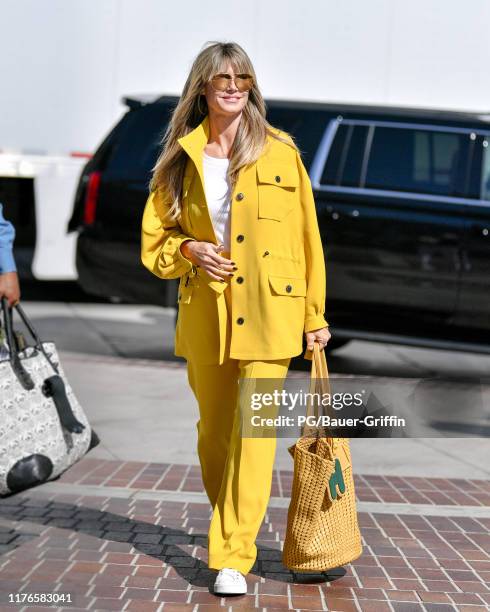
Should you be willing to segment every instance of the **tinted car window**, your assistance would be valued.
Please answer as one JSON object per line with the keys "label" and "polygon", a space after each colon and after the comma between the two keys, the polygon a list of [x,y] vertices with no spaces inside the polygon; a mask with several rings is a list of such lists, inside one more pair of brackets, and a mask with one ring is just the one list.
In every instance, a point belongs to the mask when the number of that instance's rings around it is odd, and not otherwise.
{"label": "tinted car window", "polygon": [[471,168],[469,172],[468,191],[469,193],[468,197],[476,199],[490,200],[490,134],[473,134],[470,145]]}
{"label": "tinted car window", "polygon": [[321,183],[327,185],[359,186],[362,163],[364,155],[367,132],[368,130],[367,126],[356,126],[352,124],[343,124],[338,127],[333,141],[321,179]]}
{"label": "tinted car window", "polygon": [[482,145],[483,157],[481,179],[481,198],[486,200],[490,200],[490,136],[487,136],[482,139],[481,147]]}
{"label": "tinted car window", "polygon": [[341,177],[340,172],[342,164],[342,158],[346,143],[352,126],[340,124],[337,128],[331,145],[329,151],[327,159],[320,182],[325,185],[338,185]]}
{"label": "tinted car window", "polygon": [[381,127],[376,126],[375,129],[368,162],[365,187],[372,188],[452,196],[464,196],[468,161],[469,134],[418,129]]}
{"label": "tinted car window", "polygon": [[129,179],[149,180],[152,168],[160,151],[160,141],[170,118],[171,105],[162,103],[145,106],[139,109],[128,112],[121,123],[117,141],[108,160],[107,171],[112,175],[120,176]]}
{"label": "tinted car window", "polygon": [[278,108],[270,107],[267,111],[267,119],[270,124],[291,134],[295,139],[296,143],[300,150],[303,162],[308,171],[314,155],[317,149],[324,132],[328,119],[325,113],[321,111],[308,110],[307,112],[298,109]]}
{"label": "tinted car window", "polygon": [[362,164],[364,155],[368,126],[351,126],[351,135],[347,147],[347,151],[343,164],[340,184],[344,186],[358,186],[359,184]]}

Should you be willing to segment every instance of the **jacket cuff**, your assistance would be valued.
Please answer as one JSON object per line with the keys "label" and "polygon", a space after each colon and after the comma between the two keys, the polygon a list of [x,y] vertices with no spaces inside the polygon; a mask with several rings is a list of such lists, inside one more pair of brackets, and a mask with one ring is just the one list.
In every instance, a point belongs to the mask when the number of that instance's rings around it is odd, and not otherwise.
{"label": "jacket cuff", "polygon": [[179,257],[184,266],[185,266],[186,270],[184,274],[192,270],[194,272],[195,272],[196,268],[194,263],[189,259],[185,257],[181,250],[181,247],[184,242],[191,240],[195,240],[196,239],[190,237],[186,237],[181,241],[177,250],[178,254]]}
{"label": "jacket cuff", "polygon": [[304,333],[309,332],[320,329],[325,327],[329,327],[329,324],[326,320],[323,315],[318,315],[313,317],[306,319],[304,327]]}

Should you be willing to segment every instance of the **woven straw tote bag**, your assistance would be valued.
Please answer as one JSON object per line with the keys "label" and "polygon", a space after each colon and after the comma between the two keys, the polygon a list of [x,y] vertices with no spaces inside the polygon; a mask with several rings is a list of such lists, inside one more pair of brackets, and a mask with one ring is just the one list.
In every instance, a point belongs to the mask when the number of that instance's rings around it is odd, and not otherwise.
{"label": "woven straw tote bag", "polygon": [[[301,437],[288,450],[294,461],[294,470],[290,505],[288,510],[287,527],[282,556],[283,563],[287,568],[297,571],[324,571],[344,565],[358,558],[362,553],[362,543],[358,521],[351,458],[348,438],[327,437],[325,428],[306,425],[302,428]],[[313,353],[310,384],[310,393],[331,393],[325,354],[315,341]],[[306,415],[320,415],[319,403],[309,400]]]}

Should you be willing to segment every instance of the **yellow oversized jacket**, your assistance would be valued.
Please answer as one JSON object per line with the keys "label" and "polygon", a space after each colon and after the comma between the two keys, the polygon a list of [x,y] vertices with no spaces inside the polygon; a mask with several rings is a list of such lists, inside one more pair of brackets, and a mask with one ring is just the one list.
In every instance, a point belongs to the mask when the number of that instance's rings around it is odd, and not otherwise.
{"label": "yellow oversized jacket", "polygon": [[[230,358],[238,359],[274,360],[299,355],[303,349],[303,333],[327,326],[325,318],[326,280],[325,262],[310,179],[300,156],[292,146],[269,137],[268,142],[256,163],[241,169],[236,186],[231,196],[231,259],[238,267],[230,281],[232,301]],[[178,297],[179,309],[175,338],[175,355],[207,364],[223,363],[227,325],[227,315],[224,290],[228,283],[214,280],[200,267],[196,267],[180,251],[181,242],[191,239],[218,244],[207,206],[204,190],[202,154],[209,137],[209,119],[207,115],[198,126],[178,141],[188,155],[183,184],[182,215],[174,221],[165,216],[171,204],[160,189],[149,193],[142,219],[141,257],[145,267],[162,279],[180,278]]]}

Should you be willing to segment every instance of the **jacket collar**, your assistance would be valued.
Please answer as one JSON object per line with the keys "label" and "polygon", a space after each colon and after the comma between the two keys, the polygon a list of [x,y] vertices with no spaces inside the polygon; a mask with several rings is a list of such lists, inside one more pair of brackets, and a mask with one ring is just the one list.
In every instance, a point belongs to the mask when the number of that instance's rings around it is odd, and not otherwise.
{"label": "jacket collar", "polygon": [[202,150],[205,146],[209,138],[209,115],[206,115],[198,126],[185,135],[179,138],[178,141],[181,145],[188,153],[198,149]]}
{"label": "jacket collar", "polygon": [[196,168],[200,176],[202,184],[204,185],[203,166],[203,151],[209,139],[209,117],[207,114],[199,125],[184,136],[177,139],[178,142],[194,162]]}

